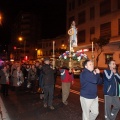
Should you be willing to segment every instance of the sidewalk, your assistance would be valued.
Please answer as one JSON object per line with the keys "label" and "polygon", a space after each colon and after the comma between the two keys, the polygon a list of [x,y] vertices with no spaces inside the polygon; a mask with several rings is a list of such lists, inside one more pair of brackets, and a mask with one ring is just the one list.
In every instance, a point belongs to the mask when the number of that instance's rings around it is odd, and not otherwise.
{"label": "sidewalk", "polygon": [[0,105],[1,109],[0,120],[11,120],[9,117],[8,113],[1,98],[1,95],[0,98]]}

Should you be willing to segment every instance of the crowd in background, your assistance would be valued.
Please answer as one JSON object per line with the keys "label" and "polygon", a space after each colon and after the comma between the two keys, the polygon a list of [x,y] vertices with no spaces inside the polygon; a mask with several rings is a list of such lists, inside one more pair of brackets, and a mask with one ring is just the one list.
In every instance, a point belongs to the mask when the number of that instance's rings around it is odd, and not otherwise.
{"label": "crowd in background", "polygon": [[16,62],[12,64],[6,63],[4,65],[4,62],[0,68],[0,76],[1,92],[2,92],[4,96],[8,96],[8,88],[14,91],[16,91],[17,94],[19,91],[19,89],[24,89],[22,90],[28,91],[32,93],[36,93],[38,91],[39,87],[42,88],[43,88],[42,74],[41,69],[44,64],[45,63],[41,63],[38,61],[33,64],[27,64],[25,63],[19,64]]}
{"label": "crowd in background", "polygon": [[[3,96],[5,97],[9,95],[9,89],[16,92],[16,94],[20,94],[22,90],[23,91],[28,92],[33,94],[37,93],[41,93],[42,95],[44,92],[44,97],[41,98],[42,99],[44,98],[44,107],[47,107],[47,105],[51,108],[49,109],[54,109],[53,105],[52,104],[54,90],[57,74],[57,70],[55,67],[54,69],[51,63],[49,58],[45,58],[43,62],[41,63],[38,61],[33,64],[25,64],[27,63],[19,64],[16,62],[17,63],[9,64],[3,63],[1,67],[0,68],[0,84],[1,89],[0,89]],[[46,103],[46,101],[49,101],[49,103]]]}
{"label": "crowd in background", "polygon": [[55,67],[53,68],[49,58],[45,58],[43,62],[41,63],[37,61],[35,64],[25,64],[27,63],[20,64],[16,63],[18,62],[11,64],[3,64],[0,69],[0,78],[1,92],[5,97],[9,95],[9,88],[17,94],[20,94],[22,90],[23,91],[28,92],[33,94],[38,93],[40,93],[40,99],[44,99],[44,105],[43,105],[45,108],[48,107],[53,110],[54,109],[53,104],[53,99],[55,87],[56,80],[58,71],[60,72],[61,71],[62,89],[61,91],[62,99],[63,104],[67,105],[68,103],[67,99],[68,99],[70,91],[70,87],[74,80],[73,75],[72,73],[69,73],[69,69],[66,67],[65,66],[60,69],[59,67],[59,69]]}

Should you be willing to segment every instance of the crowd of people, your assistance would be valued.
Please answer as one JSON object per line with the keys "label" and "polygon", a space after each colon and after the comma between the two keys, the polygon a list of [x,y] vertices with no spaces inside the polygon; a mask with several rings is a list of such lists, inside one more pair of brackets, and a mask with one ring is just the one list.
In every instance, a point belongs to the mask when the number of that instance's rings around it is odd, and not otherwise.
{"label": "crowd of people", "polygon": [[[120,76],[116,68],[116,64],[114,60],[109,61],[108,65],[108,69],[105,69],[102,74],[102,77],[98,68],[94,70],[94,65],[93,61],[89,60],[85,60],[83,66],[84,68],[80,74],[80,83],[81,87],[80,90],[80,100],[82,111],[82,120],[95,120],[97,117],[99,113],[99,106],[97,90],[97,86],[98,84],[103,85],[104,97],[105,103],[104,107],[105,115],[105,119],[108,120],[115,120],[118,112],[120,109],[120,101],[119,97],[120,93],[119,87],[120,81]],[[50,63],[50,59],[45,57],[43,65],[38,62],[35,62],[37,63],[31,65],[27,64],[18,65],[14,64],[10,67],[7,63],[1,67],[0,73],[0,77],[1,91],[4,97],[9,95],[8,89],[10,88],[18,94],[19,94],[21,88],[26,91],[34,94],[40,90],[43,95],[41,98],[43,98],[43,104],[44,108],[45,108],[49,107],[52,111],[53,110],[55,109],[53,105],[53,100],[55,85],[57,74],[57,69],[53,67]],[[60,68],[59,69],[59,70],[61,74],[61,84],[62,88],[61,92],[62,96],[62,102],[64,105],[68,105],[68,100],[67,100],[69,96],[70,90],[71,85],[74,84],[74,79],[73,72],[70,72],[68,67],[64,66]]]}
{"label": "crowd of people", "polygon": [[49,109],[54,109],[53,105],[52,104],[54,89],[57,73],[56,73],[57,71],[54,67],[53,69],[51,63],[50,65],[50,60],[49,58],[45,58],[43,63],[38,62],[38,61],[34,64],[21,64],[15,63],[11,65],[9,64],[3,64],[0,69],[0,82],[1,92],[4,97],[8,96],[9,94],[9,89],[16,92],[16,94],[20,94],[21,91],[29,92],[34,94],[39,92],[40,93],[44,93],[44,107],[47,107],[47,105],[51,108]]}

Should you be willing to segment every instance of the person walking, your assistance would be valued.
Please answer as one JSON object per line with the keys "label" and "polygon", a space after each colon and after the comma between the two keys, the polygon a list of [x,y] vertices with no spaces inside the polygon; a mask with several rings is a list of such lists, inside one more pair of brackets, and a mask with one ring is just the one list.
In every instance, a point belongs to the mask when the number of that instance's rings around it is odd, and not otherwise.
{"label": "person walking", "polygon": [[120,105],[119,94],[119,90],[120,76],[116,70],[116,64],[114,60],[110,60],[112,61],[109,61],[108,65],[109,69],[105,69],[103,73],[104,87],[104,93],[105,105],[104,110],[105,108],[105,120],[115,120],[118,112],[120,109]]}
{"label": "person walking", "polygon": [[85,60],[83,66],[84,68],[81,74],[80,75],[80,83],[81,87],[80,92],[80,101],[82,109],[82,120],[95,120],[97,117],[99,113],[98,97],[97,92],[97,86],[98,84],[102,84],[103,82],[102,78],[100,76],[100,71],[99,69],[95,69],[94,71],[94,65],[92,61],[90,60]]}
{"label": "person walking", "polygon": [[7,71],[7,67],[3,65],[1,70],[0,71],[0,78],[1,90],[2,90],[3,96],[8,96],[8,92],[9,82],[9,72]]}
{"label": "person walking", "polygon": [[12,74],[13,78],[13,82],[14,90],[17,92],[15,93],[21,92],[19,90],[21,85],[24,81],[23,73],[22,72],[20,68],[20,66],[17,66],[16,70],[13,71],[13,76]]}
{"label": "person walking", "polygon": [[63,104],[68,105],[68,101],[67,100],[69,96],[71,84],[75,83],[74,82],[74,78],[72,73],[69,73],[69,69],[67,67],[63,67],[60,69],[61,75],[62,89],[62,100]]}
{"label": "person walking", "polygon": [[45,58],[44,61],[45,64],[42,66],[43,79],[43,83],[44,95],[44,106],[46,109],[48,105],[50,109],[53,110],[54,110],[54,108],[52,104],[53,104],[53,100],[54,86],[54,71],[55,73],[54,68],[51,67],[50,63],[50,59],[49,58]]}
{"label": "person walking", "polygon": [[31,88],[29,89],[31,89],[31,93],[36,93],[37,91],[36,82],[38,77],[37,76],[37,71],[35,67],[35,65],[32,65],[28,73],[28,82],[29,80],[31,84]]}

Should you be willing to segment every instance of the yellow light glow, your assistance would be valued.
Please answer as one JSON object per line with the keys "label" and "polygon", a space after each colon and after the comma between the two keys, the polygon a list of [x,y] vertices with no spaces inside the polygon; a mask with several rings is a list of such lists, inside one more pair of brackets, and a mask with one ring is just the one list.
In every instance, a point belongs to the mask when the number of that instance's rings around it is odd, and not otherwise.
{"label": "yellow light glow", "polygon": [[37,56],[39,56],[43,55],[43,54],[42,50],[38,49],[40,50],[37,50]]}
{"label": "yellow light glow", "polygon": [[24,39],[21,37],[19,37],[18,40],[21,41]]}
{"label": "yellow light glow", "polygon": [[63,47],[66,45],[62,44],[62,48]]}
{"label": "yellow light glow", "polygon": [[0,12],[0,26],[2,23],[2,16]]}

